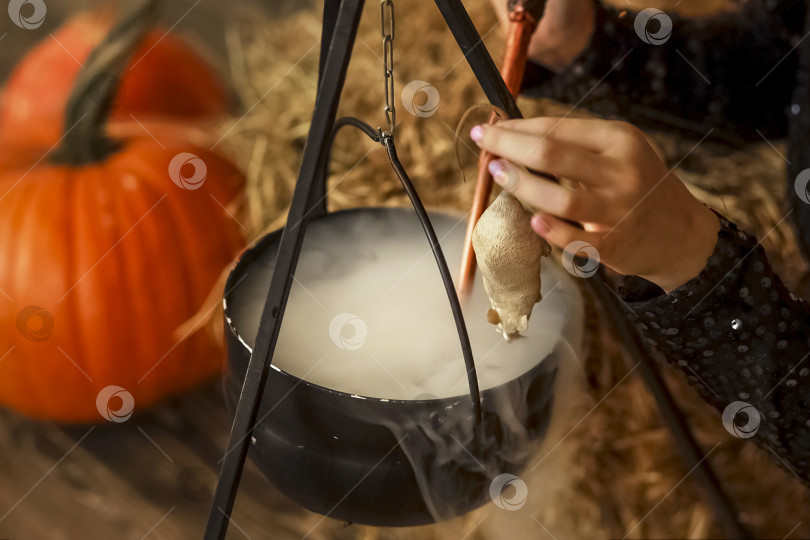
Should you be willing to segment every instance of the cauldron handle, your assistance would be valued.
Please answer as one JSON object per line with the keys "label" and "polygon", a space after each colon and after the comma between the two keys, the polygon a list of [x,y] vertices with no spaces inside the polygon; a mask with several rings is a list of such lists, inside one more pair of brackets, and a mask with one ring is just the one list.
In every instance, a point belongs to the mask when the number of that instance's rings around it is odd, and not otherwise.
{"label": "cauldron handle", "polygon": [[473,440],[477,442],[482,434],[482,413],[478,381],[471,346],[460,303],[445,257],[426,211],[414,187],[397,155],[392,135],[383,134],[382,143],[386,147],[390,162],[410,199],[429,242],[440,272],[451,307],[463,354],[473,409],[475,417],[474,428],[476,436]]}
{"label": "cauldron handle", "polygon": [[390,162],[405,191],[409,198],[427,238],[438,267],[450,304],[464,359],[474,417],[474,440],[478,441],[481,433],[483,419],[478,380],[471,346],[459,298],[442,249],[427,212],[414,186],[400,161],[396,151],[393,135],[385,133],[354,117],[343,117],[336,120],[326,149],[324,162],[319,165],[319,173],[316,179],[316,186],[323,190],[321,198],[310,202],[312,208],[323,203],[325,214],[326,186],[329,157],[336,133],[343,127],[348,126],[356,127],[374,141],[383,144],[387,151]]}
{"label": "cauldron handle", "polygon": [[[264,384],[273,353],[306,225],[309,218],[326,213],[325,166],[327,162],[326,139],[330,136],[364,0],[325,0],[323,37],[330,45],[322,44],[318,91],[313,119],[288,218],[292,220],[292,227],[285,227],[279,250],[285,272],[276,272],[260,323],[266,334],[258,336],[237,407],[228,447],[205,534],[206,540],[224,539],[247,452],[247,440],[254,427]],[[629,354],[645,365],[645,381],[652,390],[665,421],[674,434],[688,464],[692,464],[701,483],[706,487],[719,518],[737,537],[749,537],[737,521],[734,509],[700,450],[665,384],[658,378],[649,376],[655,373],[655,364],[633,326],[621,316],[621,310],[609,293],[600,273],[600,279],[592,283],[604,304],[610,306],[610,317],[614,325],[623,331]],[[511,118],[521,118],[521,113],[489,54],[460,0],[434,0],[489,101],[505,110]],[[396,155],[394,151],[392,163],[398,174]],[[408,191],[406,175],[399,178]],[[422,205],[411,198],[415,208]]]}
{"label": "cauldron handle", "polygon": [[347,116],[339,118],[335,121],[333,128],[328,139],[322,161],[318,165],[308,205],[308,215],[311,217],[319,217],[327,214],[327,203],[328,193],[326,188],[329,174],[329,164],[331,161],[331,153],[334,142],[338,132],[344,127],[351,126],[358,128],[376,142],[381,142],[380,133],[368,124],[356,118]]}

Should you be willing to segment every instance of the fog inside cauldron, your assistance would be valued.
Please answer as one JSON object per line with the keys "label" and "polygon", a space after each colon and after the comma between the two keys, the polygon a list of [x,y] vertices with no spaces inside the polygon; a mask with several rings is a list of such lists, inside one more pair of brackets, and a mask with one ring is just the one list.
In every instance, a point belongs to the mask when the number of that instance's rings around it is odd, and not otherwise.
{"label": "fog inside cauldron", "polygon": [[[359,214],[338,226],[325,227],[316,222],[307,230],[273,361],[274,365],[290,374],[325,387],[362,396],[389,399],[419,399],[425,396],[449,397],[468,393],[466,370],[450,306],[433,254],[415,216],[406,212],[389,216]],[[494,387],[520,376],[549,354],[570,324],[568,307],[575,292],[561,269],[549,260],[543,270],[543,301],[535,305],[527,333],[509,344],[485,318],[489,305],[479,272],[472,296],[464,302],[464,314],[481,389]],[[258,261],[231,294],[233,323],[249,347],[253,346],[272,272],[273,261]],[[437,219],[433,223],[452,274],[458,273],[466,219],[457,219]]]}
{"label": "fog inside cauldron", "polygon": [[[450,397],[457,404],[470,403],[467,374],[451,309],[433,253],[413,211],[388,208],[385,212],[356,213],[345,219],[315,220],[308,226],[273,360],[273,366],[303,380],[355,396],[385,400],[431,400]],[[551,385],[558,370],[567,363],[577,363],[582,335],[582,301],[570,276],[550,259],[543,261],[543,300],[536,304],[524,336],[506,343],[499,331],[485,319],[489,305],[479,273],[472,296],[463,301],[464,315],[474,356],[479,384],[485,401],[486,431],[474,441],[472,412],[445,416],[427,408],[424,414],[362,419],[385,425],[398,440],[414,470],[424,502],[437,522],[454,516],[452,486],[447,485],[448,470],[475,472],[489,480],[505,472],[518,472],[532,450],[532,441],[540,438],[548,423],[531,428],[531,411],[550,411],[555,396]],[[252,261],[239,282],[228,295],[227,316],[247,348],[253,346],[273,271],[275,254],[267,252]],[[466,217],[432,214],[431,218],[452,275],[456,275],[461,259]],[[547,375],[540,392],[528,384],[506,384],[533,370]],[[368,414],[358,407],[358,415]]]}

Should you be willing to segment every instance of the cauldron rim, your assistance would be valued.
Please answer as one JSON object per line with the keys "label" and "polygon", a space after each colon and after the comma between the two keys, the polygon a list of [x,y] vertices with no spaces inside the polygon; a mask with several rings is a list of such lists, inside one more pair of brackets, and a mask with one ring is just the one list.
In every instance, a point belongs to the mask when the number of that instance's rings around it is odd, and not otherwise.
{"label": "cauldron rim", "polygon": [[[237,283],[236,279],[253,260],[267,249],[269,245],[278,240],[285,227],[283,226],[262,236],[259,241],[243,250],[227,278],[222,303],[225,323],[228,329],[242,346],[252,355],[253,347],[249,346],[237,329],[229,313],[228,298]],[[442,402],[453,404],[470,398],[469,391],[452,396],[438,397],[430,399],[402,399],[365,396],[326,387],[290,373],[280,368],[271,361],[270,368],[283,375],[296,380],[298,384],[303,384],[316,390],[338,395],[343,398],[350,398],[382,403],[415,405]],[[411,207],[393,207],[371,206],[337,210],[311,219],[312,222],[345,215],[359,213],[378,213],[399,212],[407,214],[416,214]],[[514,383],[542,365],[547,357],[543,358],[515,377],[490,388],[481,389],[480,393],[482,398],[500,388]],[[453,214],[443,211],[431,211],[429,216],[453,217]],[[228,369],[231,369],[233,355],[228,353]]]}

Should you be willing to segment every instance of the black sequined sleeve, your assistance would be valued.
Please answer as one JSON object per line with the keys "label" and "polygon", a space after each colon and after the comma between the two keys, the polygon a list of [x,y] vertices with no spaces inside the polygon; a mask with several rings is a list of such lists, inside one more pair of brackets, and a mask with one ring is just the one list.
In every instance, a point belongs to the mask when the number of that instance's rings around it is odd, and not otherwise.
{"label": "black sequined sleeve", "polygon": [[671,363],[683,372],[701,396],[721,411],[727,430],[738,436],[752,439],[778,457],[780,461],[805,482],[810,482],[810,335],[810,305],[789,292],[771,268],[764,251],[755,238],[721,216],[721,227],[715,249],[701,273],[695,278],[668,294],[650,282],[636,276],[625,277],[619,291],[640,330]]}
{"label": "black sequined sleeve", "polygon": [[634,27],[638,14],[618,11],[596,4],[596,24],[590,46],[566,71],[556,74],[530,62],[524,80],[523,93],[531,96],[546,97],[584,107],[605,115],[621,117],[644,125],[674,127],[701,137],[714,127],[713,134],[733,142],[758,139],[757,128],[767,138],[784,136],[797,63],[794,47],[803,35],[805,4],[802,0],[751,0],[734,12],[706,18],[686,19],[670,12],[662,15],[672,21],[672,31],[663,43],[654,44],[660,31],[661,16],[651,19],[637,31]]}

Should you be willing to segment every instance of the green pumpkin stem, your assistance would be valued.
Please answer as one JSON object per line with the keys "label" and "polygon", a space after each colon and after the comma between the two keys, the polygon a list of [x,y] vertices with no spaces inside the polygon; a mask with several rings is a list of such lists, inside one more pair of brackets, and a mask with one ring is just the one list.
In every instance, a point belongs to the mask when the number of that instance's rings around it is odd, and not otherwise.
{"label": "green pumpkin stem", "polygon": [[119,143],[106,135],[106,123],[114,105],[120,82],[131,59],[140,44],[156,23],[161,5],[161,0],[145,0],[123,17],[92,52],[86,61],[84,69],[79,73],[66,105],[64,133],[58,147],[52,155],[51,161],[68,165],[81,165],[101,161],[117,150]]}

